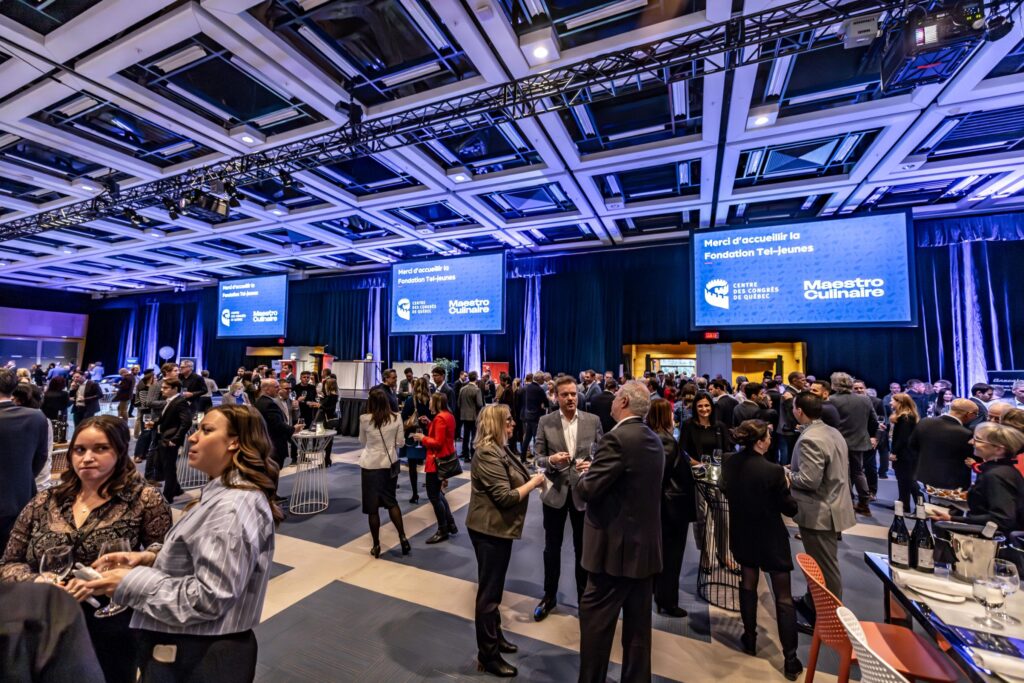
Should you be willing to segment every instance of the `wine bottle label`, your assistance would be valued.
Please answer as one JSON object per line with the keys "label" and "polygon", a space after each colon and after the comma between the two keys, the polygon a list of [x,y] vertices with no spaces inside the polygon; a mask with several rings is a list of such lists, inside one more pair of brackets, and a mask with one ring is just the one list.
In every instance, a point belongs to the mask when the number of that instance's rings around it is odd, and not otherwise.
{"label": "wine bottle label", "polygon": [[896,565],[909,566],[909,546],[893,544],[892,547],[892,553],[891,562]]}
{"label": "wine bottle label", "polygon": [[917,555],[917,564],[919,569],[923,570],[930,569],[934,569],[934,562],[933,551],[932,549],[918,548]]}

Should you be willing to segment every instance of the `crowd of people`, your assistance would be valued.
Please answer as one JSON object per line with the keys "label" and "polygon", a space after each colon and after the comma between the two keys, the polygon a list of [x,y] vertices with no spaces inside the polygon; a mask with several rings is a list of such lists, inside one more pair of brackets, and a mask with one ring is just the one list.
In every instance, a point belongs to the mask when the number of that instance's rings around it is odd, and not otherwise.
{"label": "crowd of people", "polygon": [[[477,559],[476,635],[480,670],[506,678],[518,672],[504,657],[519,649],[503,634],[499,610],[514,540],[522,537],[531,491],[539,488],[544,540],[542,589],[531,617],[539,622],[558,609],[561,560],[568,525],[573,546],[575,595],[580,612],[580,681],[605,681],[617,621],[622,617],[622,681],[650,680],[652,612],[680,619],[679,588],[688,531],[709,524],[695,489],[702,463],[721,461],[720,489],[730,504],[728,524],[716,531],[730,550],[713,558],[740,576],[741,649],[757,655],[757,584],[763,571],[772,585],[786,678],[798,677],[797,634],[812,628],[815,617],[809,596],[794,597],[789,583],[794,561],[783,517],[793,517],[804,551],[816,561],[832,594],[843,596],[837,544],[859,515],[871,516],[880,480],[895,475],[899,498],[909,513],[925,486],[967,490],[967,524],[994,522],[1002,533],[1024,530],[1024,382],[1014,384],[1011,397],[995,398],[993,387],[977,383],[961,398],[947,381],[891,383],[884,397],[843,371],[822,379],[796,372],[753,380],[647,372],[642,377],[585,371],[576,376],[533,372],[519,378],[462,372],[450,384],[444,367],[425,375],[388,369],[369,393],[359,427],[362,509],[368,520],[373,558],[380,557],[381,508],[396,529],[403,556],[411,551],[397,498],[401,465],[407,468],[413,504],[419,502],[419,472],[438,527],[425,543],[440,544],[459,532],[446,496],[449,480],[469,468],[470,496],[465,525]],[[317,423],[331,429],[339,418],[339,383],[329,371],[276,374],[266,367],[240,368],[222,396],[214,381],[187,361],[154,369],[124,368],[107,396],[111,409],[101,415],[103,367],[0,369],[0,454],[6,470],[0,481],[0,583],[56,583],[66,597],[41,599],[37,586],[20,593],[4,585],[6,605],[48,604],[50,617],[59,612],[84,671],[94,662],[108,681],[154,680],[170,671],[175,680],[252,680],[258,647],[252,629],[258,622],[284,502],[277,492],[278,472],[296,455],[292,435]],[[211,478],[185,514],[173,525],[169,506],[182,493],[175,471],[180,456]],[[50,454],[68,432],[68,466],[56,482],[50,480]],[[66,600],[81,603],[81,619],[67,617]],[[59,560],[68,547],[76,565]],[[25,657],[11,665],[35,666]]]}

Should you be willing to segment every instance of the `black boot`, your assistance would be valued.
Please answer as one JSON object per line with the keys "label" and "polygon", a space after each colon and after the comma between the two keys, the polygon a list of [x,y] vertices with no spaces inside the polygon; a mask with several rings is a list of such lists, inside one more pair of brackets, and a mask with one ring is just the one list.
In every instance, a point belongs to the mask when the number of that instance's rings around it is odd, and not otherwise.
{"label": "black boot", "polygon": [[776,614],[781,648],[785,658],[784,673],[789,680],[795,680],[804,668],[797,656],[798,635],[796,613],[796,608],[791,600],[783,602],[776,599]]}
{"label": "black boot", "polygon": [[478,659],[478,671],[485,672],[498,677],[515,677],[518,673],[517,669],[499,656],[494,657],[486,660],[482,659]]}
{"label": "black boot", "polygon": [[758,599],[756,590],[749,590],[740,588],[739,593],[740,610],[744,631],[741,640],[744,653],[751,655],[756,655],[757,609],[757,605]]}
{"label": "black boot", "polygon": [[503,633],[499,633],[498,642],[499,652],[505,654],[512,654],[518,652],[518,646],[508,641],[505,637]]}

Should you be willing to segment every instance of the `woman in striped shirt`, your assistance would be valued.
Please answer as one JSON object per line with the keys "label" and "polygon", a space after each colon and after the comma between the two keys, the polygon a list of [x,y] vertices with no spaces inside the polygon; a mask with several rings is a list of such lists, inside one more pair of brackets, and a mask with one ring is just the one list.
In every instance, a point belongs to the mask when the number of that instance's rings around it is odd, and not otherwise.
{"label": "woman in striped shirt", "polygon": [[211,476],[198,502],[192,505],[169,532],[159,553],[114,553],[99,558],[94,566],[103,572],[103,578],[86,584],[97,593],[110,595],[115,603],[131,606],[135,612],[130,626],[139,631],[141,680],[215,680],[222,683],[253,680],[258,647],[252,629],[258,623],[264,601],[274,547],[274,527],[284,516],[274,503],[278,471],[271,457],[272,447],[263,418],[252,406],[227,404],[208,411],[197,431],[189,438],[189,465]]}

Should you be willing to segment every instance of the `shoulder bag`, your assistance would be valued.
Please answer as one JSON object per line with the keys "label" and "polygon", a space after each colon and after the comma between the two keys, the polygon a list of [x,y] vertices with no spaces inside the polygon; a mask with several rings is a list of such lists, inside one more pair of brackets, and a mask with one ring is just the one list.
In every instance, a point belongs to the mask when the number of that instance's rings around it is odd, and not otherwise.
{"label": "shoulder bag", "polygon": [[378,432],[381,438],[382,444],[390,464],[390,470],[389,474],[391,479],[397,479],[400,472],[401,464],[397,457],[393,460],[387,446],[384,436],[380,427],[378,427]]}
{"label": "shoulder bag", "polygon": [[442,479],[450,479],[455,477],[462,473],[463,471],[457,452],[453,451],[450,455],[435,458],[436,469],[438,477]]}

